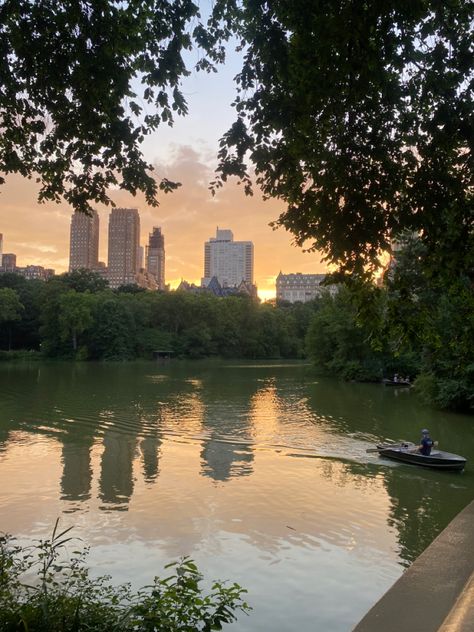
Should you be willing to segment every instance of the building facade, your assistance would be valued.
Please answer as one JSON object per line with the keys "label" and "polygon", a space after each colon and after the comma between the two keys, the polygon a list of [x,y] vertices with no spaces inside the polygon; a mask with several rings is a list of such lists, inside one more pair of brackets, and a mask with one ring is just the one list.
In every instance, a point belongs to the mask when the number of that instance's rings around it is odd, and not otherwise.
{"label": "building facade", "polygon": [[108,280],[111,288],[117,288],[123,285],[137,284],[137,278],[140,268],[140,218],[137,208],[114,208],[111,212],[109,217],[108,240]]}
{"label": "building facade", "polygon": [[149,235],[149,241],[146,250],[146,268],[147,272],[155,277],[157,284],[159,290],[166,290],[165,279],[165,254],[164,235],[163,235],[160,227],[153,227],[153,231]]}
{"label": "building facade", "polygon": [[216,237],[205,242],[204,253],[204,276],[202,280],[202,285],[207,286],[212,278],[216,277],[222,287],[234,287],[239,286],[243,280],[248,284],[253,285],[254,265],[254,247],[252,241],[233,241],[233,234],[231,230],[220,230],[219,227],[216,231]]}
{"label": "building facade", "polygon": [[2,255],[1,264],[1,268],[2,272],[16,272],[17,268],[17,259],[16,254],[10,253],[6,253]]}
{"label": "building facade", "polygon": [[243,279],[240,284],[235,286],[221,286],[221,285],[216,277],[212,277],[207,285],[198,286],[185,280],[182,280],[176,290],[199,295],[211,294],[219,298],[224,298],[232,296],[246,296],[258,301],[257,289],[255,285],[249,284]]}
{"label": "building facade", "polygon": [[21,268],[17,268],[17,273],[30,280],[34,279],[41,280],[46,280],[53,277],[55,274],[55,270],[45,268],[39,265],[28,265]]}
{"label": "building facade", "polygon": [[95,210],[91,216],[75,211],[71,218],[70,237],[70,246],[69,269],[71,271],[83,268],[92,270],[98,268],[99,234],[99,216]]}
{"label": "building facade", "polygon": [[276,295],[277,301],[287,301],[292,303],[299,302],[307,302],[312,300],[321,294],[325,290],[333,293],[335,290],[335,286],[322,286],[321,283],[325,278],[326,274],[305,274],[299,273],[284,274],[280,272],[276,279]]}

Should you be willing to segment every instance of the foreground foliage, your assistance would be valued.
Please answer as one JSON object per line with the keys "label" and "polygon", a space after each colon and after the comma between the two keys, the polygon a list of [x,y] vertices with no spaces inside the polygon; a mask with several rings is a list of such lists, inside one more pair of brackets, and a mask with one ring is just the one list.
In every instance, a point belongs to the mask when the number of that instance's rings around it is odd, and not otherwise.
{"label": "foreground foliage", "polygon": [[222,140],[219,169],[222,180],[234,174],[251,187],[252,168],[265,195],[281,199],[287,206],[277,222],[293,234],[297,243],[315,248],[342,272],[368,278],[379,265],[380,253],[391,249],[392,241],[404,230],[417,231],[427,248],[424,265],[452,276],[467,270],[472,276],[474,249],[472,168],[473,108],[472,102],[473,54],[472,3],[465,0],[397,0],[339,1],[275,0],[268,2],[242,0],[239,33],[246,44],[243,70],[237,77],[236,122]]}
{"label": "foreground foliage", "polygon": [[59,533],[57,521],[52,536],[29,547],[21,547],[9,536],[0,537],[0,632],[58,632],[115,630],[121,632],[208,632],[222,629],[222,625],[235,620],[237,611],[248,612],[249,607],[241,598],[246,591],[236,584],[213,583],[209,593],[205,594],[201,586],[202,577],[193,561],[187,558],[167,566],[169,575],[164,580],[156,576],[152,584],[136,592],[132,591],[130,585],[112,586],[108,576],[92,578],[85,563],[87,551],[74,551],[70,557],[65,557],[65,544],[71,545],[70,528]]}
{"label": "foreground foliage", "polygon": [[37,178],[41,185],[39,199],[59,202],[63,196],[76,210],[91,211],[91,202],[110,203],[109,188],[115,185],[133,194],[142,190],[149,205],[156,205],[157,190],[170,191],[179,185],[164,178],[158,183],[151,173],[153,167],[144,160],[140,146],[146,136],[161,124],[172,125],[174,117],[187,113],[187,104],[180,83],[190,73],[183,55],[192,48],[199,49],[199,59],[193,69],[210,71],[223,57],[218,41],[229,31],[226,23],[220,19],[220,1],[214,8],[214,20],[208,25],[201,17],[198,5],[190,0],[147,0],[122,2],[118,0],[67,1],[49,0],[0,0],[0,82],[2,86],[0,93],[0,185],[11,172]]}

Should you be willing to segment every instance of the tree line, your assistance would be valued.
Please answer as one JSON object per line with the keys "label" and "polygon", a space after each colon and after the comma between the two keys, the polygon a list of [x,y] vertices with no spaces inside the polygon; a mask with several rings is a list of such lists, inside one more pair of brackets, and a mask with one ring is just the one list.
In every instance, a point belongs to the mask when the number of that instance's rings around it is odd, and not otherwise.
{"label": "tree line", "polygon": [[137,358],[151,358],[154,350],[171,351],[175,357],[198,358],[217,356],[228,358],[298,358],[304,356],[304,340],[313,307],[301,305],[289,306],[280,309],[268,304],[260,304],[247,297],[238,296],[219,299],[210,294],[198,295],[177,291],[159,293],[143,291],[134,286],[125,286],[116,290],[109,289],[105,281],[92,272],[81,270],[63,274],[45,282],[25,279],[15,274],[0,274],[0,348],[5,349],[39,349],[44,357],[101,360],[129,360]]}

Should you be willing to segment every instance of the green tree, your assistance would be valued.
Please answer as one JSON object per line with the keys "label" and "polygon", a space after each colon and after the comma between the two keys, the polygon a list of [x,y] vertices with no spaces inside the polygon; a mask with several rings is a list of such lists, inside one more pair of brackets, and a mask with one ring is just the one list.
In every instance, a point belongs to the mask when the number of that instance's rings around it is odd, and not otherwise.
{"label": "green tree", "polygon": [[472,412],[474,408],[474,347],[472,343],[474,336],[474,296],[469,278],[466,274],[450,279],[428,274],[422,264],[427,246],[418,237],[406,235],[397,254],[395,265],[387,272],[387,308],[385,321],[386,335],[391,342],[392,350],[398,354],[408,353],[417,354],[420,359],[421,374],[416,383],[419,391],[430,401],[441,407]]}
{"label": "green tree", "polygon": [[78,292],[89,292],[94,293],[103,291],[108,288],[108,281],[95,272],[88,269],[82,268],[60,275],[59,278],[67,287]]}
{"label": "green tree", "polygon": [[123,301],[107,296],[98,295],[93,315],[94,321],[88,337],[89,343],[88,347],[92,357],[111,360],[126,360],[135,358],[136,332],[135,323],[131,312]]}
{"label": "green tree", "polygon": [[319,299],[317,308],[309,327],[306,340],[308,354],[321,371],[347,379],[354,379],[364,381],[376,381],[381,379],[383,375],[383,360],[381,352],[373,349],[370,342],[370,331],[357,321],[357,312],[350,293],[346,288],[342,288],[334,297],[328,294]]}
{"label": "green tree", "polygon": [[59,320],[59,302],[62,294],[68,290],[61,277],[61,275],[48,280],[43,285],[40,295],[40,326],[39,331],[41,339],[41,351],[45,356],[52,357],[58,357],[70,355],[70,346],[69,341],[65,341],[58,333],[60,329]]}
{"label": "green tree", "polygon": [[0,274],[0,288],[10,288],[17,292],[20,301],[24,307],[21,313],[21,319],[11,322],[12,344],[14,348],[22,349],[35,350],[39,349],[40,341],[39,329],[40,323],[40,298],[43,287],[43,282],[39,280],[28,280],[19,274],[11,273]]}
{"label": "green tree", "polygon": [[0,291],[0,327],[6,327],[8,331],[8,349],[11,350],[12,340],[11,326],[13,322],[20,320],[22,311],[24,310],[24,306],[22,304],[16,291],[10,288],[2,288]]}
{"label": "green tree", "polygon": [[86,329],[90,328],[93,322],[92,311],[93,302],[92,295],[85,293],[78,293],[74,290],[69,290],[62,294],[59,300],[59,332],[62,339],[71,341],[72,349],[75,355],[78,349],[78,338]]}

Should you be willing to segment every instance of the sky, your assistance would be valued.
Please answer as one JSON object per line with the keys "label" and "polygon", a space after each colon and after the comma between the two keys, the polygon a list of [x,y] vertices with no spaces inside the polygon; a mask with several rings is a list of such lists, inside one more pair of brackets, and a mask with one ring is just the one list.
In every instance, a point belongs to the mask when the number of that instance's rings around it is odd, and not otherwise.
{"label": "sky", "polygon": [[[142,147],[145,158],[154,165],[157,178],[166,177],[181,182],[182,186],[175,193],[159,195],[160,207],[152,208],[147,205],[143,196],[133,196],[120,190],[110,195],[118,206],[139,208],[141,223],[141,244],[145,245],[153,226],[161,226],[165,239],[166,261],[166,281],[174,289],[182,279],[198,283],[203,275],[204,257],[204,242],[215,235],[216,228],[232,229],[235,240],[253,240],[255,253],[254,272],[260,298],[264,300],[275,296],[275,279],[279,272],[319,273],[326,271],[318,253],[306,253],[292,243],[292,236],[283,229],[273,230],[269,225],[284,209],[284,204],[276,200],[264,201],[257,190],[253,197],[247,197],[235,182],[228,182],[213,199],[208,189],[209,183],[213,178],[219,139],[233,122],[234,114],[230,104],[234,98],[233,78],[239,70],[239,58],[233,54],[217,74],[193,73],[183,81],[183,91],[189,104],[189,115],[176,120],[173,128],[163,127],[146,139]],[[36,264],[55,269],[58,274],[68,270],[70,218],[73,210],[65,203],[37,204],[38,185],[34,182],[13,174],[0,189],[0,231],[3,235],[3,251],[16,253],[18,266]],[[97,206],[100,219],[100,260],[107,262],[107,235],[109,208]]]}

